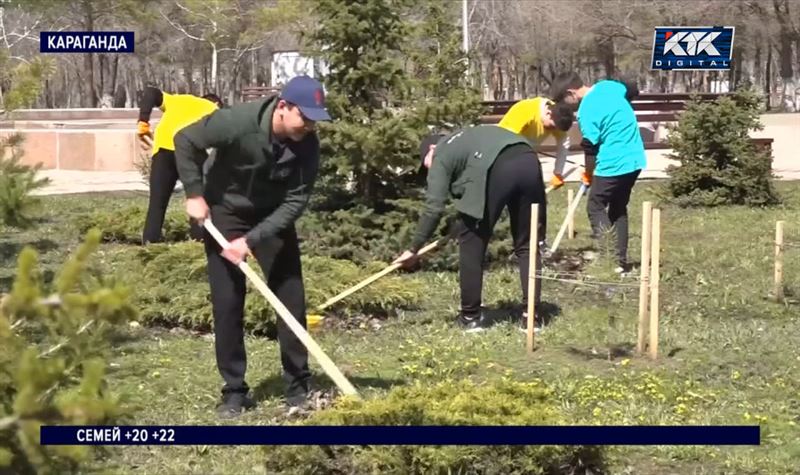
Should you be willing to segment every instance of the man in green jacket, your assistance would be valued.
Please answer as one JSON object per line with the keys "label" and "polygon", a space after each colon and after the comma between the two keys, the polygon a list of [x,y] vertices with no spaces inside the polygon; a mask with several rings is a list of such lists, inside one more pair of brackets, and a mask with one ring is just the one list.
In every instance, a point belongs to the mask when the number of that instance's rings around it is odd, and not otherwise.
{"label": "man in green jacket", "polygon": [[[317,176],[319,164],[319,141],[315,131],[315,122],[328,120],[321,83],[307,76],[298,76],[289,81],[278,96],[219,110],[181,130],[175,137],[175,149],[178,172],[186,193],[186,211],[190,217],[201,222],[209,217],[232,246],[224,251],[207,232],[204,237],[213,314],[217,365],[224,382],[218,415],[232,418],[255,405],[248,395],[249,388],[245,380],[246,362],[243,323],[246,284],[244,275],[236,266],[252,252],[267,277],[268,285],[301,325],[306,326],[306,309],[299,246],[294,224],[306,207]],[[289,406],[302,405],[308,394],[310,377],[307,350],[282,320],[278,319],[277,327],[284,377],[287,384],[286,399]],[[204,187],[202,167],[208,147],[217,149],[215,161],[207,173]]]}
{"label": "man in green jacket", "polygon": [[[541,166],[535,151],[523,136],[493,125],[466,128],[446,136],[430,136],[423,141],[420,152],[423,171],[428,169],[426,204],[410,248],[394,261],[403,263],[404,267],[411,267],[417,259],[416,252],[430,240],[441,218],[449,194],[455,198],[460,223],[459,244],[460,253],[459,266],[461,294],[461,310],[456,322],[468,332],[481,331],[486,325],[481,309],[483,263],[487,247],[495,225],[505,207],[509,211],[514,249],[518,261],[523,299],[523,306],[527,307],[531,204],[539,203],[538,235],[543,241],[546,234],[546,196]],[[524,312],[519,324],[521,329],[527,328],[527,316]],[[535,306],[539,304],[541,286],[537,284]]]}

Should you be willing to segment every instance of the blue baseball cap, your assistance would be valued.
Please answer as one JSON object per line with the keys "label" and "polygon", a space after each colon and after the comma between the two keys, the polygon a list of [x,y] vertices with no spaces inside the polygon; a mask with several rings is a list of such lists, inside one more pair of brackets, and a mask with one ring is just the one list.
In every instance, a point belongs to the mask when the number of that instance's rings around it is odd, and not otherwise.
{"label": "blue baseball cap", "polygon": [[301,75],[293,78],[283,87],[279,97],[284,100],[298,106],[304,117],[313,121],[330,121],[331,118],[325,107],[325,96],[322,85],[319,81],[306,75]]}

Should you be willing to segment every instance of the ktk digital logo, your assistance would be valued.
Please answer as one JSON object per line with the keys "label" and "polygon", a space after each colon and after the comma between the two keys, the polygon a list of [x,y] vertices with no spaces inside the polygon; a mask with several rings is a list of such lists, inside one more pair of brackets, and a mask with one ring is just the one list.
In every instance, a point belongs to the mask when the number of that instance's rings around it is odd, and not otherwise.
{"label": "ktk digital logo", "polygon": [[652,62],[652,69],[657,70],[730,70],[735,27],[655,27]]}

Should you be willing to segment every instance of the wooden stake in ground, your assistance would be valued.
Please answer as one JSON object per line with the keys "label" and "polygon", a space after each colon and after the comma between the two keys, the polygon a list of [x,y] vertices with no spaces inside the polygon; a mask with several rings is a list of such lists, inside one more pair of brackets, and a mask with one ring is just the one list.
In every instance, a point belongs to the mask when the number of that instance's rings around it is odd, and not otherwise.
{"label": "wooden stake in ground", "polygon": [[[265,283],[246,262],[242,261],[238,266],[270,304],[316,360],[325,372],[345,395],[359,397],[355,388],[332,361],[299,323],[296,319]],[[202,224],[223,248],[229,247],[229,243],[213,224],[210,219],[205,219]]]}
{"label": "wooden stake in ground", "polygon": [[537,279],[537,270],[538,242],[539,204],[535,203],[531,205],[530,255],[529,258],[529,272],[527,316],[527,353],[532,355],[534,347],[535,302]]}
{"label": "wooden stake in ground", "polygon": [[777,302],[782,302],[784,299],[783,272],[783,259],[784,237],[784,221],[776,221],[775,244],[774,282],[774,296]]}
{"label": "wooden stake in ground", "polygon": [[[567,230],[567,239],[573,240],[575,236],[574,221],[574,215],[569,218]],[[569,188],[567,195],[567,205],[568,209],[571,208],[572,203],[574,199],[574,192],[572,188]]]}
{"label": "wooden stake in ground", "polygon": [[650,326],[649,343],[649,354],[651,359],[656,359],[658,355],[659,329],[659,293],[660,271],[660,209],[654,208],[652,212],[651,260],[652,259],[650,274],[650,313],[649,322]]}
{"label": "wooden stake in ground", "polygon": [[652,203],[646,200],[642,207],[642,230],[641,253],[639,307],[638,334],[636,350],[639,353],[644,353],[645,341],[649,323],[648,315],[650,272],[652,209]]}

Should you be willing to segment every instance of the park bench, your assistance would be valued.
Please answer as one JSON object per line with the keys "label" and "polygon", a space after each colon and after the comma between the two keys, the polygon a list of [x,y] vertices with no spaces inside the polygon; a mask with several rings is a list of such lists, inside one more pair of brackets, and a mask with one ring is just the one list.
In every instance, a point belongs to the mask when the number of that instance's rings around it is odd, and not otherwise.
{"label": "park bench", "polygon": [[[643,133],[645,149],[649,150],[670,149],[669,145],[661,138],[664,125],[678,121],[681,113],[685,110],[686,104],[693,96],[703,101],[712,101],[725,95],[717,93],[699,93],[695,94],[681,93],[641,93],[633,102],[632,105],[637,117],[637,122],[641,124],[650,124],[653,129],[653,134]],[[512,100],[488,101],[483,102],[486,112],[481,118],[480,122],[484,124],[498,124],[503,116],[517,101]],[[245,102],[277,94],[281,88],[266,86],[244,86],[241,90],[241,100]],[[773,139],[769,138],[751,138],[751,142],[757,146],[766,149],[771,155]],[[573,140],[570,146],[570,152],[578,152],[582,151],[579,141]],[[542,145],[541,151],[547,153],[555,153],[555,145]]]}
{"label": "park bench", "polygon": [[243,86],[240,92],[240,101],[245,102],[256,100],[263,97],[267,97],[276,94],[281,90],[277,87],[265,86]]}
{"label": "park bench", "polygon": [[[652,136],[645,137],[650,134],[643,134],[645,149],[649,150],[660,149],[670,149],[669,145],[659,137],[661,129],[664,125],[678,121],[681,113],[685,110],[686,104],[693,96],[703,101],[712,101],[726,95],[717,93],[698,93],[693,95],[686,93],[641,93],[632,103],[639,124],[651,124],[654,130]],[[487,101],[483,103],[487,112],[481,119],[481,123],[488,124],[494,124],[499,123],[503,116],[516,101]],[[764,148],[771,153],[773,138],[751,138],[751,143],[759,147]],[[582,150],[580,144],[573,140],[570,147],[570,152],[578,152]],[[555,145],[546,145],[541,147],[541,151],[547,153],[555,153]]]}

